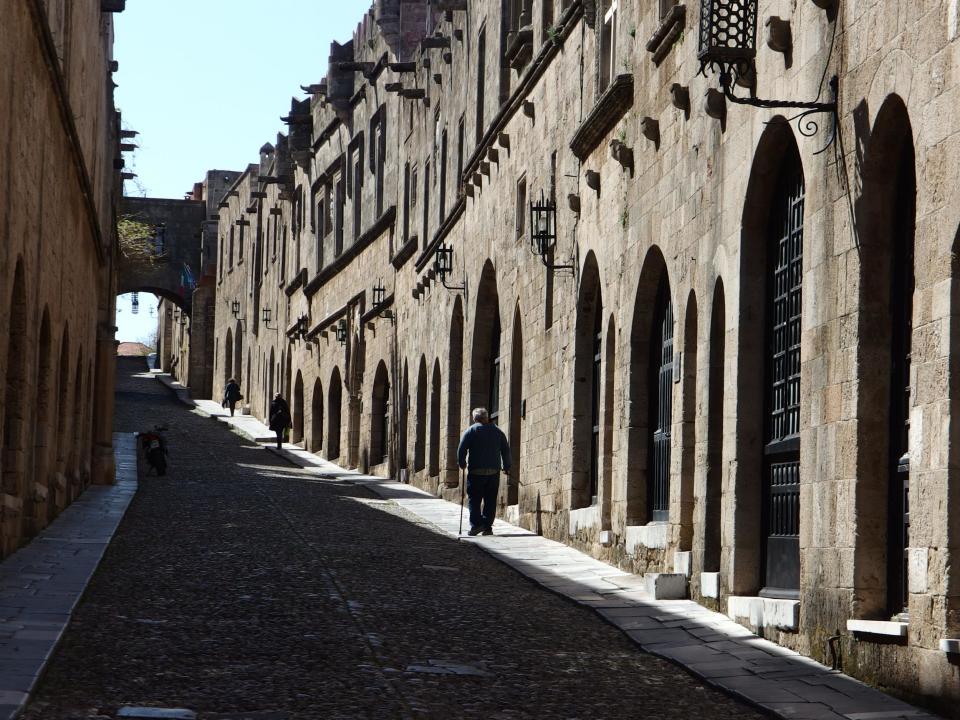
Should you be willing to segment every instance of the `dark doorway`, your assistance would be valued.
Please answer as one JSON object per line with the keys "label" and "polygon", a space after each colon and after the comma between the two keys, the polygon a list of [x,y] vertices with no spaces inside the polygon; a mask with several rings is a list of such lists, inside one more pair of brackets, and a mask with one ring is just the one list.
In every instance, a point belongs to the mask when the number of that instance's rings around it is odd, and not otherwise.
{"label": "dark doorway", "polygon": [[669,517],[673,380],[674,351],[673,346],[674,331],[673,310],[669,285],[665,275],[660,281],[655,308],[651,349],[649,390],[650,404],[650,451],[651,465],[648,504],[650,521],[667,521]]}

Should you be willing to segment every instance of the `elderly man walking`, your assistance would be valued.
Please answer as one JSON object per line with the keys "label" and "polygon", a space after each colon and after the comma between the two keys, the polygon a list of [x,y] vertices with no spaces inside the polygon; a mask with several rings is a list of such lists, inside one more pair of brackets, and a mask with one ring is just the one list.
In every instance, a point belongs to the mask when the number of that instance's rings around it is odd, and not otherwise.
{"label": "elderly man walking", "polygon": [[466,490],[468,497],[470,528],[468,535],[491,535],[495,516],[501,467],[508,475],[511,467],[511,452],[506,436],[496,425],[490,423],[489,412],[484,408],[476,408],[471,412],[473,423],[462,436],[458,450],[458,464],[461,469],[467,468]]}

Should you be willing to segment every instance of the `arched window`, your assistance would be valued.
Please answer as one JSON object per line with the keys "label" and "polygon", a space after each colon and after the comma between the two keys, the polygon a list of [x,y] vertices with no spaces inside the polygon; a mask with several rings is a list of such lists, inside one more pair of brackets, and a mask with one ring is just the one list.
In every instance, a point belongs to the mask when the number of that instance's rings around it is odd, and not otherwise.
{"label": "arched window", "polygon": [[765,537],[765,587],[769,593],[793,595],[799,590],[800,440],[801,306],[804,196],[804,179],[798,153],[794,150],[784,158],[773,196],[768,231],[765,331],[765,411],[763,493],[763,522]]}
{"label": "arched window", "polygon": [[652,339],[650,347],[651,351],[649,389],[650,407],[650,475],[648,504],[650,521],[665,521],[669,518],[672,406],[674,353],[673,348],[674,325],[672,304],[668,282],[665,276],[660,281],[655,308]]}

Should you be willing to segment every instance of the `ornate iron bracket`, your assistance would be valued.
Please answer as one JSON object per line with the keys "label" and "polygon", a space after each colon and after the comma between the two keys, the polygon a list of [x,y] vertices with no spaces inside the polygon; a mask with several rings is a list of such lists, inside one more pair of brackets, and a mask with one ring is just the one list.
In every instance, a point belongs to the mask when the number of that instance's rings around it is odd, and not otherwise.
{"label": "ornate iron bracket", "polygon": [[829,84],[832,100],[828,102],[819,102],[819,95],[813,102],[764,99],[753,97],[744,97],[735,95],[732,89],[741,73],[740,66],[735,64],[720,67],[720,84],[726,99],[733,103],[768,109],[784,108],[801,110],[796,114],[786,119],[788,123],[796,123],[797,130],[803,136],[809,138],[819,134],[820,124],[810,116],[817,114],[825,113],[830,115],[832,121],[829,138],[825,146],[813,154],[817,155],[823,153],[833,145],[836,139],[838,120],[838,102],[839,80],[837,76],[832,77]]}

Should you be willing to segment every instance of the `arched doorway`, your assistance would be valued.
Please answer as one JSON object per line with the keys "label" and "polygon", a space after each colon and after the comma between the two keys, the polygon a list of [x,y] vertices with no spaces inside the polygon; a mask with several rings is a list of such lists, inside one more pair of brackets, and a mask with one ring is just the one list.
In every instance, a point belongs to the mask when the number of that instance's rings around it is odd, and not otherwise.
{"label": "arched doorway", "polygon": [[634,308],[630,338],[630,369],[628,382],[627,453],[626,519],[628,526],[669,519],[670,418],[672,414],[672,369],[666,358],[672,359],[672,305],[666,264],[659,247],[653,246],[648,252],[641,268]]}
{"label": "arched doorway", "polygon": [[723,448],[724,420],[726,330],[725,301],[723,281],[718,278],[715,285],[711,315],[709,350],[707,428],[707,467],[703,514],[703,572],[719,572],[721,565],[722,541],[722,498],[724,478],[724,457]]}
{"label": "arched doorway", "polygon": [[602,384],[602,300],[599,273],[595,255],[589,251],[584,262],[577,305],[576,330],[574,341],[574,380],[571,494],[571,509],[587,507],[598,502],[601,467],[600,437]]}
{"label": "arched doorway", "polygon": [[[45,492],[49,485],[51,442],[51,406],[53,401],[52,392],[54,384],[52,361],[52,336],[49,309],[45,307],[42,316],[39,339],[36,376],[37,394],[33,436],[34,440],[34,483],[43,487]],[[38,497],[40,493],[28,492],[26,498],[25,517],[30,523],[30,533],[34,534],[46,525],[46,510],[42,503],[34,504],[33,498]]]}
{"label": "arched doorway", "polygon": [[234,338],[234,349],[233,376],[238,385],[242,386],[243,376],[243,350],[244,336],[242,323],[238,321],[236,327]]}
{"label": "arched doorway", "polygon": [[500,410],[500,351],[501,327],[495,271],[492,264],[488,259],[483,268],[478,289],[471,353],[470,408],[485,407],[489,410],[491,422],[498,423]]}
{"label": "arched doorway", "polygon": [[69,328],[65,326],[62,335],[58,366],[56,453],[55,478],[53,487],[48,494],[48,520],[52,520],[65,507],[66,501],[64,481],[67,461],[67,420],[69,416],[69,377],[70,353]]}
{"label": "arched doorway", "polygon": [[[32,404],[27,400],[26,391],[29,386],[27,375],[27,308],[25,279],[22,261],[18,261],[14,273],[11,293],[9,297],[10,318],[7,333],[8,340],[5,367],[4,411],[0,460],[2,464],[2,483],[4,492],[22,499],[25,495],[24,490],[27,455],[27,440],[25,430]],[[4,513],[2,523],[3,557],[15,550],[17,537],[20,533],[20,519],[17,515]]]}
{"label": "arched doorway", "polygon": [[323,441],[323,393],[322,384],[319,378],[315,380],[312,394],[311,413],[311,432],[310,451],[316,453],[322,449]]}
{"label": "arched doorway", "polygon": [[698,306],[695,292],[691,290],[688,294],[685,311],[681,377],[674,380],[681,382],[682,399],[680,405],[680,448],[681,452],[679,481],[680,523],[679,546],[680,551],[688,551],[692,549],[693,533],[694,487],[696,469],[697,385],[698,341]]}
{"label": "arched doorway", "polygon": [[408,452],[409,397],[409,389],[408,366],[404,360],[401,390],[399,398],[400,405],[399,414],[399,425],[398,432],[399,456],[398,460],[399,464],[402,469],[407,469],[409,465]]}
{"label": "arched doorway", "polygon": [[515,505],[519,503],[519,490],[521,479],[522,442],[523,390],[523,339],[522,316],[518,302],[513,315],[510,369],[509,441],[512,459],[511,471],[507,478],[506,505]]}
{"label": "arched doorway", "polygon": [[425,357],[421,356],[419,365],[415,413],[415,436],[414,459],[414,471],[417,472],[424,469],[425,465],[427,405],[427,374]]}
{"label": "arched doorway", "polygon": [[804,196],[804,173],[796,142],[787,122],[770,122],[757,148],[745,199],[740,257],[740,319],[738,330],[737,469],[733,579],[731,593],[761,593],[768,597],[799,598],[800,576],[799,526],[800,520],[800,411]]}
{"label": "arched doorway", "polygon": [[223,383],[224,388],[231,378],[234,378],[233,369],[234,371],[234,346],[232,329],[228,327],[224,345],[224,366]]}
{"label": "arched doorway", "polygon": [[431,477],[439,475],[440,465],[441,391],[441,374],[439,360],[435,360],[431,381],[430,408],[429,435],[429,449],[428,472]]}
{"label": "arched doorway", "polygon": [[463,328],[464,322],[461,296],[457,294],[454,304],[450,328],[449,349],[447,427],[446,480],[450,485],[456,479],[458,472],[457,451],[462,430],[467,424],[466,419],[462,414],[463,372]]}
{"label": "arched doorway", "polygon": [[611,515],[613,495],[613,464],[615,412],[616,332],[614,316],[611,312],[606,332],[604,364],[605,368],[603,407],[603,424],[602,483],[600,496],[601,510],[601,530],[612,530],[612,520]]}
{"label": "arched doorway", "polygon": [[388,454],[390,431],[390,414],[389,410],[390,398],[390,387],[388,371],[384,361],[379,361],[374,378],[371,402],[371,431],[370,466],[381,465],[388,460]]}
{"label": "arched doorway", "polygon": [[299,369],[296,374],[292,397],[292,426],[291,440],[295,443],[301,442],[304,438],[304,392],[302,375]]}
{"label": "arched doorway", "polygon": [[[857,532],[854,577],[857,617],[906,617],[909,600],[908,578],[910,537],[909,503],[911,467],[916,468],[918,447],[912,450],[909,443],[911,410],[917,392],[912,386],[914,292],[918,273],[924,285],[926,268],[915,263],[916,206],[917,202],[916,159],[911,121],[902,98],[891,94],[882,104],[867,143],[863,174],[863,190],[857,202],[857,220],[861,230],[860,305],[857,350],[858,354],[857,463],[856,511],[851,520],[867,530]],[[927,545],[921,538],[916,545]]]}
{"label": "arched doorway", "polygon": [[339,458],[340,454],[342,398],[343,385],[339,368],[334,368],[331,377],[329,389],[328,416],[327,451],[326,458],[333,460]]}

